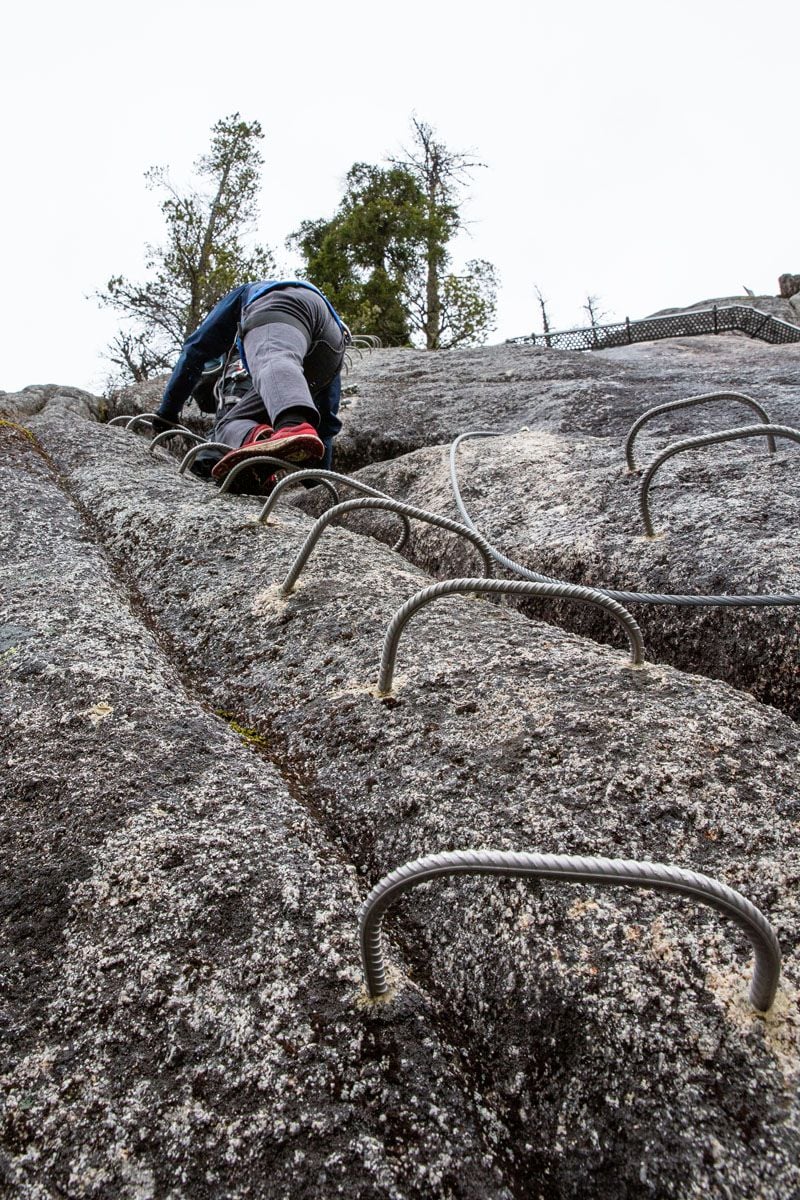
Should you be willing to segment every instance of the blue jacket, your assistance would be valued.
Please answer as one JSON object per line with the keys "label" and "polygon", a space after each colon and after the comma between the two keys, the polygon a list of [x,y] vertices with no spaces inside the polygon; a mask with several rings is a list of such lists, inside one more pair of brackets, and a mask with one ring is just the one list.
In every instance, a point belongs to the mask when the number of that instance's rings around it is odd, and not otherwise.
{"label": "blue jacket", "polygon": [[343,322],[325,296],[313,285],[305,281],[291,280],[286,281],[274,280],[243,284],[222,298],[186,342],[168,383],[157,414],[171,421],[176,420],[200,377],[205,363],[227,352],[235,340],[243,309],[260,296],[276,287],[300,287],[312,290],[323,298],[339,326],[343,328]]}

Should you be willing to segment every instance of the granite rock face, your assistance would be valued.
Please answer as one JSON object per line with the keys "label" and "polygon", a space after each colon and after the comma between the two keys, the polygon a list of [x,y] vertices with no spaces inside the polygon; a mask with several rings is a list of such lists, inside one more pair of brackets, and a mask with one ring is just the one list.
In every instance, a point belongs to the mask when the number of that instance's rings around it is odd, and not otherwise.
{"label": "granite rock face", "polygon": [[800,293],[800,275],[785,273],[779,277],[779,281],[780,297],[787,299],[791,299]]}
{"label": "granite rock face", "polygon": [[[431,354],[412,350],[386,350],[357,357],[346,382],[356,390],[345,409],[345,428],[337,440],[337,469],[350,470],[420,448],[450,442],[459,434],[474,428],[516,433],[522,426],[571,438],[586,435],[612,438],[622,445],[628,428],[644,410],[664,402],[713,391],[740,391],[763,403],[775,423],[800,425],[800,345],[768,346],[740,335],[678,339],[591,352],[552,351],[541,347],[509,345]],[[723,427],[721,406],[677,411],[658,422],[658,434],[665,442]],[[731,424],[741,421],[741,410],[733,405],[726,410]]]}
{"label": "granite rock face", "polygon": [[[60,487],[47,460],[21,433],[2,429],[3,557],[9,571],[0,630],[0,670],[3,690],[2,919],[3,996],[0,1005],[0,1194],[29,1197],[376,1196],[511,1196],[491,1154],[500,1125],[435,1030],[429,999],[408,985],[396,1020],[359,1009],[360,971],[352,932],[359,896],[355,873],[251,735],[204,704],[169,650],[168,631],[151,623],[133,588],[116,577],[91,527]],[[57,420],[65,437],[76,430]]]}
{"label": "granite rock face", "polygon": [[[780,998],[766,1021],[749,1010],[744,995],[750,953],[740,934],[712,914],[660,897],[583,888],[464,882],[426,887],[391,915],[394,963],[434,999],[437,1035],[451,1044],[498,1117],[494,1162],[518,1196],[792,1196],[799,1186],[795,951],[800,925],[795,847],[800,756],[797,726],[785,716],[722,684],[653,664],[631,671],[622,654],[479,600],[449,600],[413,620],[401,642],[396,693],[385,703],[373,693],[381,637],[393,611],[430,578],[369,538],[338,529],[328,531],[289,599],[277,587],[309,528],[309,518],[287,504],[268,528],[254,523],[257,501],[221,498],[197,482],[180,479],[167,456],[150,456],[135,435],[90,425],[73,430],[46,416],[31,425],[77,502],[91,512],[96,536],[135,588],[149,622],[165,633],[183,662],[203,665],[192,677],[208,703],[260,732],[272,758],[329,838],[368,884],[403,861],[434,850],[483,846],[649,859],[700,869],[739,888],[766,911],[777,927],[786,957]],[[393,1004],[406,995],[401,975]]]}
{"label": "granite rock face", "polygon": [[59,414],[67,419],[78,417],[101,420],[105,420],[109,414],[107,402],[101,398],[77,388],[52,384],[28,386],[20,392],[12,393],[0,392],[0,418],[12,418],[18,421],[46,412]]}
{"label": "granite rock face", "polygon": [[[553,1200],[754,1196],[784,1200],[800,1195],[800,1024],[798,1017],[800,730],[788,714],[758,701],[759,670],[736,687],[687,671],[715,671],[700,649],[713,643],[734,662],[755,630],[704,623],[670,632],[662,610],[646,635],[663,638],[655,658],[637,670],[599,624],[556,630],[528,611],[465,597],[429,605],[404,630],[392,696],[375,694],[380,645],[393,612],[435,576],[474,569],[474,550],[416,525],[410,561],[381,544],[397,524],[358,517],[326,531],[289,597],[279,587],[310,528],[315,492],[282,503],[264,527],[256,499],[220,497],[139,436],[45,407],[27,423],[35,441],[4,428],[8,551],[15,565],[2,642],[11,747],[5,755],[15,878],[4,892],[11,981],[2,1032],[7,1052],[0,1165],[22,1195],[508,1197]],[[445,444],[463,430],[487,425],[507,435],[461,446],[460,484],[476,521],[507,551],[550,573],[567,566],[600,582],[667,586],[687,572],[716,588],[738,580],[754,590],[795,586],[796,454],[783,443],[771,461],[762,442],[715,452],[725,471],[672,461],[654,492],[654,517],[668,537],[639,549],[633,479],[622,476],[624,431],[647,404],[722,387],[756,394],[777,422],[796,423],[798,347],[768,347],[730,336],[575,355],[514,346],[438,355],[383,351],[353,363],[340,459],[388,490],[450,513]],[[386,922],[393,991],[375,1006],[359,986],[355,919],[359,899],[384,872],[425,853],[472,846],[675,862],[738,887],[774,922],[785,956],[777,1001],[765,1018],[746,1002],[752,955],[744,934],[712,911],[674,898],[626,889],[471,879],[425,885],[391,909]],[[648,427],[639,451],[720,423],[720,411],[695,409]],[[797,654],[786,609],[747,660]],[[670,645],[689,643],[691,661],[670,666]],[[714,528],[692,528],[710,510]]]}
{"label": "granite rock face", "polygon": [[[621,444],[614,439],[524,431],[513,436],[466,440],[458,446],[455,461],[458,485],[468,514],[494,547],[529,570],[585,586],[648,594],[800,595],[800,561],[796,547],[800,517],[800,444],[778,439],[776,454],[768,455],[765,437],[709,447],[671,458],[656,475],[648,499],[657,537],[645,537],[639,503],[641,472],[628,475]],[[641,626],[649,656],[687,670],[723,679],[798,717],[800,713],[800,627],[797,607],[699,607],[625,602]],[[451,484],[449,453],[436,446],[361,470],[356,477],[398,499],[455,520],[462,520]],[[428,572],[442,578],[480,573],[480,563],[470,542],[417,521],[405,554]],[[616,627],[601,610],[574,604],[519,601],[523,610],[599,639],[621,645]],[[655,424],[646,426],[634,447],[639,462],[650,463],[667,443]],[[396,517],[350,517],[347,521],[390,542],[396,535]],[[314,492],[296,503],[316,512],[323,509]]]}

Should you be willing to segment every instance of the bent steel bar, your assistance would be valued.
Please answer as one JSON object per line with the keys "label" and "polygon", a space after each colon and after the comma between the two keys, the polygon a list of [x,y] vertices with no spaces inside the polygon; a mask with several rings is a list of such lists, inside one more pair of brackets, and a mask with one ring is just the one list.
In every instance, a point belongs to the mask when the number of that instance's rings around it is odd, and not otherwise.
{"label": "bent steel bar", "polygon": [[201,450],[206,449],[222,449],[229,452],[234,448],[224,443],[213,441],[204,441],[199,444],[194,446],[190,449],[182,460],[178,469],[178,473],[183,475],[193,462]]}
{"label": "bent steel bar", "polygon": [[630,644],[632,665],[641,665],[645,659],[642,635],[637,622],[627,610],[606,594],[593,589],[556,581],[542,582],[471,578],[449,580],[424,588],[408,600],[393,616],[385,636],[377,688],[379,695],[386,696],[391,691],[397,647],[403,629],[410,618],[419,608],[431,601],[445,596],[478,592],[511,594],[545,598],[568,599],[581,603],[594,605],[606,611],[625,630]]}
{"label": "bent steel bar", "polygon": [[161,445],[170,439],[178,436],[195,441],[197,443],[203,444],[205,440],[204,435],[198,434],[183,428],[177,428],[175,429],[168,429],[157,435],[150,442],[147,450],[151,453],[157,447]]}
{"label": "bent steel bar", "polygon": [[386,497],[364,497],[343,502],[326,511],[316,522],[291,567],[281,588],[282,594],[287,595],[291,592],[314,547],[327,526],[338,517],[352,511],[373,510],[387,510],[408,518],[421,520],[465,537],[475,545],[482,557],[487,578],[493,575],[493,560],[486,543],[480,534],[475,533],[459,523],[432,513]]}
{"label": "bent steel bar", "polygon": [[108,426],[113,426],[123,424],[128,425],[135,416],[147,415],[145,414],[123,414],[113,418],[107,422]]}
{"label": "bent steel bar", "polygon": [[[345,475],[319,468],[307,468],[298,471],[278,482],[268,498],[258,518],[259,522],[265,522],[269,516],[283,490],[295,483],[308,479],[312,479],[321,482],[328,481],[347,486],[364,495],[386,499],[394,499],[369,485]],[[410,534],[410,524],[407,516],[399,513],[403,526],[403,532],[392,548],[396,551],[402,550]]]}
{"label": "bent steel bar", "polygon": [[273,466],[277,470],[292,471],[293,467],[292,463],[273,456],[263,455],[254,455],[253,457],[242,461],[234,466],[225,477],[215,496],[225,495],[229,490],[231,485],[239,475],[248,470],[255,465],[264,464]]}
{"label": "bent steel bar", "polygon": [[[598,592],[624,605],[640,603],[700,607],[714,606],[735,607],[800,606],[800,594],[749,595],[723,594],[713,594],[701,595],[645,593],[596,588]],[[456,466],[456,452],[461,441],[475,437],[511,436],[500,431],[476,430],[459,435],[450,446],[450,479],[456,505],[464,521],[474,532],[479,532],[466,509],[459,489]],[[505,555],[489,544],[491,553],[497,563],[524,579],[536,582],[554,583],[559,582],[551,577],[533,571]]]}
{"label": "bent steel bar", "polygon": [[686,896],[711,907],[729,917],[747,933],[753,947],[755,959],[749,999],[758,1012],[767,1012],[774,1001],[780,976],[781,952],[775,931],[764,915],[743,895],[715,879],[676,866],[640,861],[484,850],[464,850],[431,855],[406,863],[381,879],[368,895],[359,912],[359,935],[363,968],[368,992],[373,999],[388,992],[381,943],[382,918],[387,908],[404,891],[429,880],[456,874],[485,874],[542,878],[560,881],[643,887]]}
{"label": "bent steel bar", "polygon": [[148,426],[152,426],[153,420],[157,414],[153,413],[144,413],[138,414],[128,419],[124,428],[134,430],[138,424],[144,424]]}
{"label": "bent steel bar", "polygon": [[688,336],[741,332],[772,344],[800,343],[800,327],[745,305],[727,305],[635,320],[575,329],[528,335],[507,339],[508,344],[530,344],[569,350],[593,350],[606,349],[638,342]]}
{"label": "bent steel bar", "polygon": [[767,424],[734,428],[683,440],[668,447],[650,464],[642,478],[639,493],[639,504],[646,534],[650,538],[655,536],[649,509],[649,490],[656,472],[671,457],[682,452],[728,441],[757,436],[785,437],[800,443],[800,430],[780,425]]}
{"label": "bent steel bar", "polygon": [[[771,419],[761,404],[746,395],[734,392],[716,392],[714,393],[702,394],[662,404],[649,409],[636,420],[628,432],[625,445],[626,462],[629,472],[634,472],[636,468],[633,453],[633,447],[636,436],[643,425],[655,417],[666,412],[717,401],[733,401],[749,407],[757,414],[763,423],[769,424]],[[770,453],[776,452],[776,443],[773,435],[768,435],[768,448]]]}

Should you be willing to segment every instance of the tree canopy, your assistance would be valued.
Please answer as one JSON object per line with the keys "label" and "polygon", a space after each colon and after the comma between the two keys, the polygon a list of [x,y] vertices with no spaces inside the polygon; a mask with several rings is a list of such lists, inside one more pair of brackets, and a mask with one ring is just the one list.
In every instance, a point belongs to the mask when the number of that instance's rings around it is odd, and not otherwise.
{"label": "tree canopy", "polygon": [[[332,218],[304,221],[289,241],[304,255],[304,276],[321,288],[354,330],[378,334],[388,344],[420,343],[432,350],[483,341],[494,326],[496,275],[490,262],[473,258],[459,271],[453,270],[451,242],[463,226],[464,187],[480,163],[470,154],[449,150],[429,125],[413,117],[411,148],[383,165],[355,163],[347,174],[344,194]],[[209,150],[195,162],[196,185],[178,188],[164,167],[152,167],[146,174],[147,186],[160,192],[166,234],[159,245],[146,245],[144,281],[114,275],[96,298],[120,314],[124,322],[108,350],[121,382],[144,380],[170,366],[185,341],[221,297],[244,280],[272,277],[276,269],[272,251],[258,244],[248,248],[248,237],[257,217],[263,134],[259,121],[246,122],[236,112],[213,125]]]}
{"label": "tree canopy", "polygon": [[347,174],[344,195],[332,219],[305,221],[290,240],[304,255],[304,274],[326,293],[354,330],[377,334],[389,344],[405,344],[416,338],[431,350],[484,341],[494,326],[497,278],[490,262],[474,258],[459,272],[452,272],[451,240],[464,226],[462,215],[463,190],[473,170],[482,164],[468,154],[452,151],[436,138],[433,128],[413,118],[413,148],[382,167],[357,162]]}
{"label": "tree canopy", "polygon": [[245,237],[257,218],[262,156],[259,145],[264,136],[259,121],[245,122],[237,112],[213,125],[209,150],[194,163],[199,187],[181,190],[172,182],[165,167],[154,167],[145,174],[148,186],[164,193],[160,208],[167,228],[162,245],[146,245],[146,279],[140,283],[119,275],[109,279],[106,290],[97,294],[100,303],[121,313],[125,323],[109,348],[109,359],[118,369],[121,381],[142,380],[170,366],[185,340],[222,296],[244,280],[268,277],[276,270],[272,253],[263,246],[245,247]]}
{"label": "tree canopy", "polygon": [[304,221],[291,240],[303,252],[306,276],[323,290],[353,329],[377,334],[389,344],[407,344],[413,328],[406,297],[424,240],[424,196],[410,172],[398,167],[385,168],[356,162],[347,174],[345,193],[332,220]]}

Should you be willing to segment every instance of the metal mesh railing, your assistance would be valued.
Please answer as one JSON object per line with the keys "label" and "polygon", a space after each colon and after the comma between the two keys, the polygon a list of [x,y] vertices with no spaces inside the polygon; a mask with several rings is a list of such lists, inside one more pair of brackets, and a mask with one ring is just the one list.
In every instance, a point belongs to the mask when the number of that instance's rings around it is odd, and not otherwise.
{"label": "metal mesh railing", "polygon": [[527,344],[566,350],[579,350],[605,349],[639,342],[681,337],[736,332],[741,332],[772,344],[800,343],[800,328],[755,308],[743,305],[715,306],[711,308],[653,317],[633,321],[626,317],[624,321],[591,327],[549,332],[545,334],[533,334],[507,339],[507,344]]}

